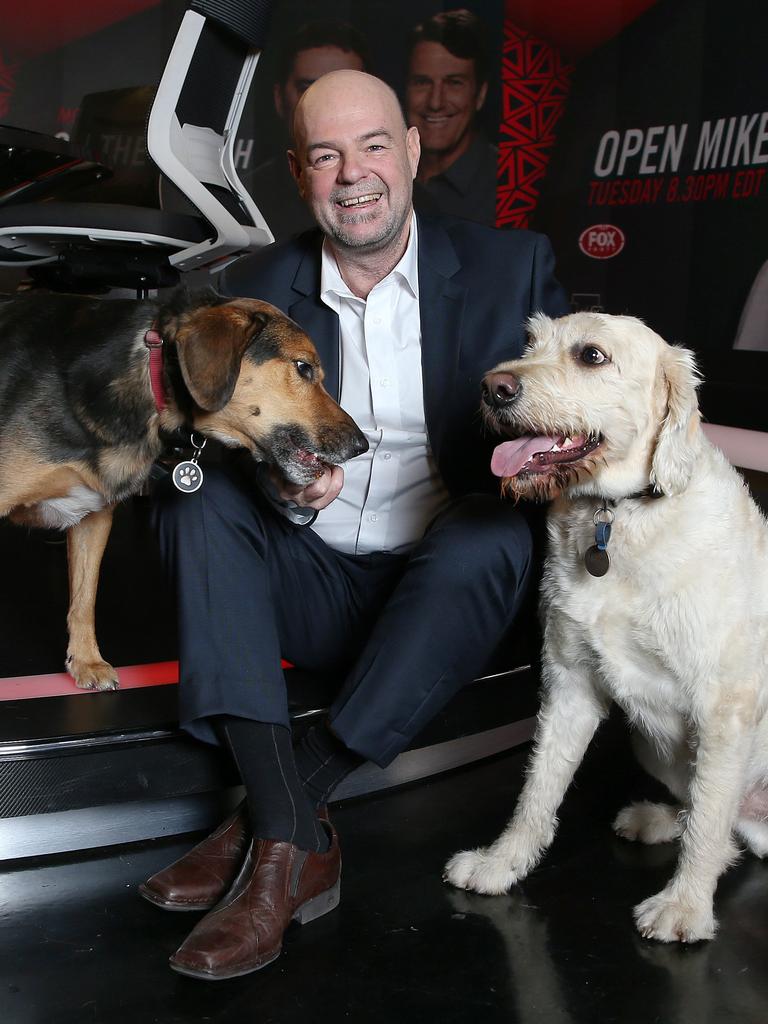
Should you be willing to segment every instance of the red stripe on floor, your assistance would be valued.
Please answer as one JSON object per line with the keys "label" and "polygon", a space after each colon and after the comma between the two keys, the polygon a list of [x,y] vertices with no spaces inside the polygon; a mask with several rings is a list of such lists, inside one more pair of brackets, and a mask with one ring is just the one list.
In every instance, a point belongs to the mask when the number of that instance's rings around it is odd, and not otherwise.
{"label": "red stripe on floor", "polygon": [[[76,686],[72,678],[66,672],[46,674],[0,678],[0,701],[57,696],[88,695],[99,691],[82,689]],[[145,687],[178,684],[178,661],[169,661],[158,663],[118,667],[117,670],[121,690]]]}
{"label": "red stripe on floor", "polygon": [[[93,694],[100,691],[82,689],[76,686],[72,678],[66,673],[56,673],[0,678],[0,701],[26,699],[42,697],[81,695]],[[156,663],[117,667],[120,690],[178,684],[178,660]],[[288,661],[282,661],[282,668],[293,667]]]}

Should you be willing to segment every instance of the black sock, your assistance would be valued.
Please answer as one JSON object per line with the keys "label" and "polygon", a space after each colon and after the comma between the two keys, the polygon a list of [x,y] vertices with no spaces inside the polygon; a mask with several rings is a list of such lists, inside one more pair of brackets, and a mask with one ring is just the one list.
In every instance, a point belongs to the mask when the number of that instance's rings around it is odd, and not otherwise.
{"label": "black sock", "polygon": [[253,833],[258,838],[290,842],[302,850],[322,852],[328,849],[329,839],[324,827],[318,822],[314,808],[297,775],[290,730],[284,726],[222,715],[220,720],[224,733],[232,751],[244,785]]}
{"label": "black sock", "polygon": [[366,759],[351,750],[325,726],[311,727],[295,748],[295,757],[296,769],[305,790],[318,806],[326,803],[335,787],[355,769],[364,763]]}

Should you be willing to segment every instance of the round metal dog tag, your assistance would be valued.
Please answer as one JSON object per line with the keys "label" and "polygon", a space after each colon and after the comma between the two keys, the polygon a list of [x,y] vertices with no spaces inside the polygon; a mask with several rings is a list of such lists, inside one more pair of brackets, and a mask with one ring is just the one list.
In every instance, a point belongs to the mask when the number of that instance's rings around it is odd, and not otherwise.
{"label": "round metal dog tag", "polygon": [[203,480],[203,473],[201,467],[194,461],[184,461],[177,464],[172,473],[172,481],[175,487],[182,493],[192,493],[198,490],[202,486]]}
{"label": "round metal dog tag", "polygon": [[602,577],[608,572],[610,565],[610,560],[607,551],[598,547],[597,545],[592,545],[586,552],[584,558],[584,563],[587,570],[593,577]]}

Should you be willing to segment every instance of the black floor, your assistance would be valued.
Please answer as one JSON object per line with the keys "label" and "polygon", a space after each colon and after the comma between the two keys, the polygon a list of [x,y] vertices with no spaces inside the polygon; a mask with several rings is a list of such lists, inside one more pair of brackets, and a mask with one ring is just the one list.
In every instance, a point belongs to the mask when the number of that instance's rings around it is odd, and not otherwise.
{"label": "black floor", "polygon": [[[674,869],[675,846],[646,848],[615,839],[608,824],[628,799],[654,795],[654,784],[633,766],[620,720],[614,718],[599,736],[562,809],[560,832],[551,853],[519,890],[507,897],[478,897],[452,890],[441,882],[441,868],[452,851],[492,840],[506,821],[521,786],[525,749],[395,792],[333,807],[345,862],[340,909],[303,929],[290,929],[282,957],[260,973],[228,983],[196,982],[171,973],[166,961],[194,923],[195,915],[163,913],[137,897],[136,884],[190,847],[192,839],[158,841],[93,853],[0,866],[0,1024],[293,1024],[297,1022],[475,1024],[768,1024],[768,865],[746,856],[721,882],[715,905],[721,928],[714,942],[685,949],[640,940],[632,925],[631,906],[662,888]],[[65,647],[66,556],[59,536],[25,531],[0,523],[0,547],[5,569],[0,595],[0,676],[60,670]],[[145,502],[121,509],[107,555],[99,605],[99,631],[105,655],[118,665],[175,658],[173,615],[151,540]],[[96,707],[98,698],[75,699],[79,708]],[[768,506],[764,475],[759,476],[764,508]]]}
{"label": "black floor", "polygon": [[613,720],[599,737],[563,808],[561,828],[551,853],[519,890],[507,897],[479,897],[452,890],[441,882],[441,865],[452,851],[493,839],[520,791],[525,749],[405,789],[333,808],[345,861],[340,909],[304,928],[289,929],[282,957],[261,972],[229,982],[198,982],[175,975],[165,964],[197,917],[163,912],[140,900],[135,885],[188,848],[192,839],[154,842],[94,855],[17,865],[0,873],[0,1020],[5,1024],[131,1024],[185,1022],[288,1024],[295,1022],[474,1022],[514,1024],[766,1024],[768,1015],[768,865],[747,857],[722,880],[715,902],[721,930],[714,942],[682,949],[640,940],[631,923],[631,906],[661,888],[674,868],[676,847],[644,848],[612,837],[609,820],[630,796],[653,795],[653,785],[629,761],[621,725]]}

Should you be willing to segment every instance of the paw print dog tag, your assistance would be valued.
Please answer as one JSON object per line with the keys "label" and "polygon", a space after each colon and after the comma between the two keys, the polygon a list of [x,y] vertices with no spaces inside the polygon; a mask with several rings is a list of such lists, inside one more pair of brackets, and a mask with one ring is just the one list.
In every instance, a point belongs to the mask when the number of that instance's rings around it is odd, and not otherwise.
{"label": "paw print dog tag", "polygon": [[172,472],[172,481],[175,487],[182,493],[193,493],[200,489],[203,483],[203,472],[197,461],[206,443],[205,437],[197,440],[193,432],[190,438],[191,444],[194,450],[192,459],[183,461],[176,465]]}
{"label": "paw print dog tag", "polygon": [[203,474],[201,469],[195,461],[183,461],[176,466],[172,473],[172,480],[175,487],[180,491],[184,493],[192,493],[198,490],[202,486],[203,480]]}

